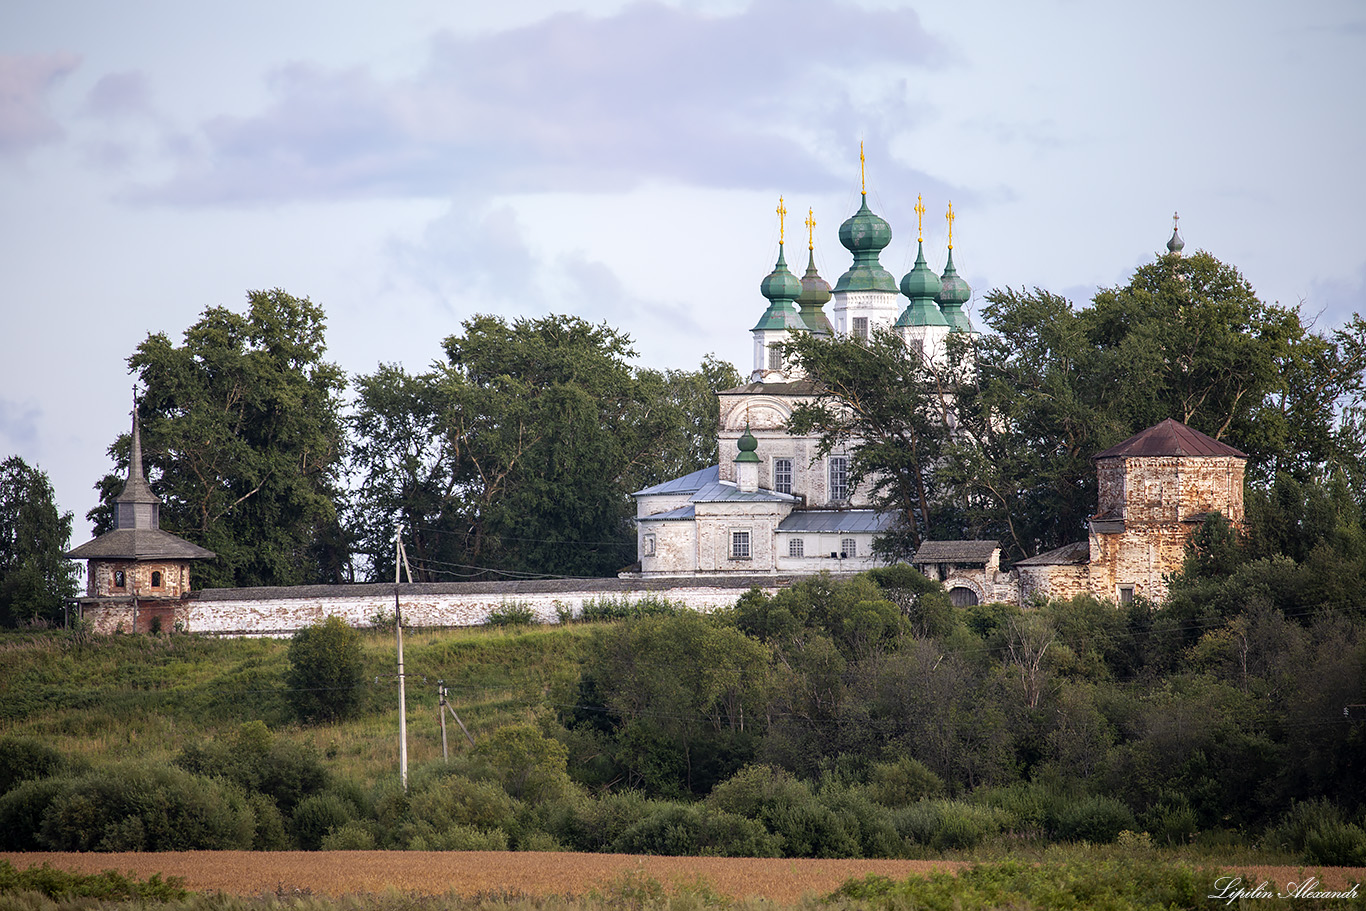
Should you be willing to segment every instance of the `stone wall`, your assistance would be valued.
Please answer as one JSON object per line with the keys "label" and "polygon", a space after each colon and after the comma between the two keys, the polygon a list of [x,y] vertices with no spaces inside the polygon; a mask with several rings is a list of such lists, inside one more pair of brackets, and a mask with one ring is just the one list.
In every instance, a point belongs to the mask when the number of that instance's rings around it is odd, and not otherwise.
{"label": "stone wall", "polygon": [[[90,560],[87,578],[87,596],[99,598],[139,597],[156,598],[179,598],[189,591],[189,562],[182,560]],[[123,586],[116,585],[118,572],[123,574]],[[154,585],[154,573],[158,584]]]}
{"label": "stone wall", "polygon": [[[702,612],[732,606],[748,588],[757,587],[771,594],[795,581],[795,577],[767,576],[717,580],[683,579],[613,580],[550,580],[534,582],[405,584],[398,587],[405,627],[448,627],[482,625],[493,611],[513,605],[529,607],[541,622],[555,623],[561,614],[579,615],[585,603],[604,598],[637,600],[651,593]],[[368,626],[393,619],[395,604],[393,584],[314,586],[202,590],[191,595],[176,608],[175,619],[181,629],[193,633],[246,636],[286,636],[332,614],[355,626]],[[124,629],[132,630],[131,603],[86,604],[86,615],[100,632],[113,632],[121,622]],[[138,628],[146,628],[140,615]]]}

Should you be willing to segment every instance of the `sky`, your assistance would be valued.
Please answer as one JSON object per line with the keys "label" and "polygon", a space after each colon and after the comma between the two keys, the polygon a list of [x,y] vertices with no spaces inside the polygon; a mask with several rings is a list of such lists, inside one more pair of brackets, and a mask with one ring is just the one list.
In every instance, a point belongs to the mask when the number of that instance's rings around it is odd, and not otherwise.
{"label": "sky", "polygon": [[936,271],[944,266],[947,203],[954,204],[954,265],[973,288],[972,315],[990,288],[1048,288],[1082,306],[1164,250],[1177,211],[1187,253],[1202,249],[1239,268],[1265,301],[1292,305],[1325,331],[1366,310],[1366,5],[1359,0],[1144,2],[940,0],[687,0],[683,2],[399,0],[242,0],[226,5],[170,0],[9,0],[0,6],[0,338],[0,459],[16,454],[49,473],[61,509],[76,514],[72,545],[85,541],[110,442],[128,427],[134,381],[125,361],[151,332],[176,340],[211,306],[244,309],[248,290],[280,288],[321,305],[328,315],[328,357],[354,377],[391,362],[421,372],[473,313],[528,317],[567,312],[629,333],[643,366],[694,369],[709,352],[751,370],[751,327],[767,305],[757,289],[778,255],[778,198],[787,206],[787,261],[804,269],[807,210],[815,210],[815,262],[831,284],[851,262],[836,233],[860,201],[859,143],[864,143],[869,203],[894,229],[881,261],[898,279],[915,261],[916,197],[924,197],[926,254]]}

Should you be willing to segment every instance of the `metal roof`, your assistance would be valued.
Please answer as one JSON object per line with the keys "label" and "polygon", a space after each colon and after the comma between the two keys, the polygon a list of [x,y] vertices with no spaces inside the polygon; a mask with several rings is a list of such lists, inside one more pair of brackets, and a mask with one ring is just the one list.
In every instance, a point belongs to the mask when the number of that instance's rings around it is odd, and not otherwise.
{"label": "metal roof", "polygon": [[760,489],[753,491],[742,491],[734,483],[718,481],[705,486],[690,497],[692,503],[709,502],[768,502],[795,503],[800,499],[796,496]]}
{"label": "metal roof", "polygon": [[1088,540],[1070,544],[1017,562],[1014,566],[1036,566],[1082,564],[1089,562],[1090,557]]}
{"label": "metal roof", "polygon": [[1158,456],[1235,457],[1246,459],[1246,454],[1170,418],[1094,456],[1095,460],[1108,458]]}
{"label": "metal roof", "polygon": [[895,514],[888,512],[879,513],[873,510],[801,510],[792,513],[781,521],[776,529],[780,532],[798,533],[883,533],[895,525]]}
{"label": "metal roof", "polygon": [[782,395],[815,395],[820,391],[820,387],[811,380],[804,379],[795,381],[766,383],[762,382],[754,382],[730,389],[718,391],[717,395],[754,395],[759,394]]}
{"label": "metal roof", "polygon": [[663,512],[637,518],[636,522],[655,521],[669,521],[692,520],[695,516],[695,508],[692,504]]}
{"label": "metal roof", "polygon": [[992,540],[969,540],[965,541],[924,541],[910,562],[914,564],[947,563],[961,563],[986,564],[999,549],[999,542]]}
{"label": "metal roof", "polygon": [[678,494],[693,493],[708,485],[719,481],[719,466],[713,465],[674,479],[669,480],[635,492],[633,496]]}

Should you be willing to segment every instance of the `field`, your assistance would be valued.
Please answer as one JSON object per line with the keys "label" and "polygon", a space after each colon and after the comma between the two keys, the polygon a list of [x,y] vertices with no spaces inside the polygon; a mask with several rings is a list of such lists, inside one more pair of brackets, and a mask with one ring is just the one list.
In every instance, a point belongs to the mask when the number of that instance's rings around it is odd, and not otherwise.
{"label": "field", "polygon": [[[587,895],[634,876],[675,888],[703,885],[724,898],[736,900],[759,898],[788,905],[808,896],[827,896],[847,881],[873,874],[898,880],[938,871],[955,872],[971,865],[962,861],[712,858],[525,852],[367,852],[199,852],[96,854],[9,853],[0,856],[21,870],[43,864],[82,874],[113,870],[145,879],[153,874],[182,878],[189,890],[245,896],[314,894],[337,895],[393,892],[434,895]],[[1314,876],[1327,889],[1347,889],[1366,880],[1366,870],[1342,868],[1260,867],[1233,870],[1251,887],[1265,880],[1281,890]]]}

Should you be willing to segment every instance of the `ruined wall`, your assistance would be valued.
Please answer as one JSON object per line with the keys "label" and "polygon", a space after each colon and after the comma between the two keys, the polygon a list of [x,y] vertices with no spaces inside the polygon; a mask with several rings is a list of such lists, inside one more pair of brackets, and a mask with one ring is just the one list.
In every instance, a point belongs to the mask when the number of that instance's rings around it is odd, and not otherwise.
{"label": "ruined wall", "polygon": [[[188,561],[90,560],[87,578],[87,597],[98,597],[179,598],[190,591]],[[120,572],[124,575],[124,583],[121,587],[115,583]],[[154,574],[159,574],[159,585],[153,585]]]}
{"label": "ruined wall", "polygon": [[1037,597],[1045,599],[1069,599],[1078,595],[1091,593],[1090,571],[1087,564],[1055,564],[1017,567],[1020,603],[1027,603]]}

